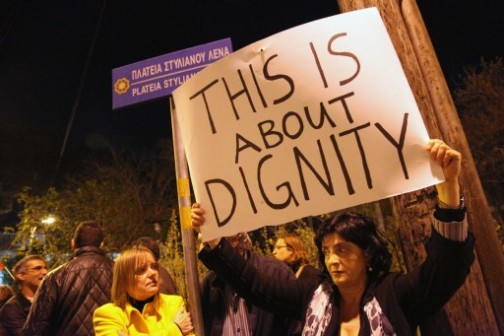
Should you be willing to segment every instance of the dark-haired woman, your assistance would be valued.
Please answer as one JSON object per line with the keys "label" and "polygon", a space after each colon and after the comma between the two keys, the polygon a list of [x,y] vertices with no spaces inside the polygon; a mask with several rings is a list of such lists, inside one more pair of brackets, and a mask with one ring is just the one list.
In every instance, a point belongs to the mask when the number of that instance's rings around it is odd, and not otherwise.
{"label": "dark-haired woman", "polygon": [[[464,282],[474,258],[473,253],[474,237],[467,232],[464,206],[461,201],[458,180],[461,167],[461,155],[439,140],[430,140],[426,148],[433,159],[441,165],[446,180],[437,186],[438,200],[434,214],[432,235],[426,244],[427,258],[422,264],[407,274],[389,272],[391,257],[384,242],[377,232],[374,223],[365,216],[349,213],[334,217],[323,224],[315,239],[323,272],[319,275],[287,282],[279,282],[259,273],[244,262],[228,245],[224,239],[207,242],[198,255],[206,266],[214,270],[234,287],[240,295],[260,306],[269,307],[277,312],[302,320],[303,326],[302,335],[414,335],[417,325],[431,313],[442,307]],[[204,211],[195,203],[192,212],[193,227],[197,229],[204,223]]]}

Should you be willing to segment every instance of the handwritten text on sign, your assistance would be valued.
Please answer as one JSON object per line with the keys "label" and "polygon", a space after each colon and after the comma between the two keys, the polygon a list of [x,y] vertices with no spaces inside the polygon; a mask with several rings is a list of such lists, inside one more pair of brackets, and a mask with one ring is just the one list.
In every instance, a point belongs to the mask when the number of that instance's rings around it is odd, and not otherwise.
{"label": "handwritten text on sign", "polygon": [[285,31],[250,45],[211,65],[176,90],[173,94],[196,198],[207,211],[207,222],[203,228],[204,240],[251,230],[267,225],[277,225],[306,216],[321,214],[403,193],[437,183],[443,178],[439,167],[432,165],[424,148],[428,137],[416,104],[392,45],[377,10],[372,8],[323,19]]}

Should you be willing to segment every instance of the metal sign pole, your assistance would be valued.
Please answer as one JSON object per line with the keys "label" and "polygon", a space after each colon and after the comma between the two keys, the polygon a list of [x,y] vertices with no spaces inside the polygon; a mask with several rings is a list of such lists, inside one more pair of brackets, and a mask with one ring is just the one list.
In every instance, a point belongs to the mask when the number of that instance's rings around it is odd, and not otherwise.
{"label": "metal sign pole", "polygon": [[181,232],[185,266],[185,277],[188,301],[188,309],[191,315],[194,331],[197,336],[204,336],[203,319],[202,314],[199,279],[197,267],[196,244],[193,230],[191,226],[191,219],[190,215],[191,209],[191,203],[190,182],[188,168],[176,113],[174,102],[172,96],[170,96],[171,118],[173,142],[177,185],[177,189],[179,208],[179,214],[181,226]]}

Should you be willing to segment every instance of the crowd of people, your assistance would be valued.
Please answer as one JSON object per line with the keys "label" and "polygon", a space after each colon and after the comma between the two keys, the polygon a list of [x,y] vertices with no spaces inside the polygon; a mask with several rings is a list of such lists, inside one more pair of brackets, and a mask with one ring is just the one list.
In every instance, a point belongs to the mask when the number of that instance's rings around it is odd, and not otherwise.
{"label": "crowd of people", "polygon": [[[414,335],[419,324],[438,308],[442,307],[464,282],[474,258],[473,252],[474,238],[468,231],[458,180],[461,168],[461,154],[439,140],[431,140],[426,147],[432,159],[442,167],[446,180],[436,186],[438,198],[432,218],[432,234],[426,245],[427,259],[408,274],[390,272],[391,258],[385,241],[370,218],[356,213],[340,213],[323,222],[314,238],[320,267],[310,264],[307,248],[300,237],[288,232],[277,236],[271,256],[265,256],[254,251],[250,235],[246,232],[201,243],[198,257],[208,269],[201,283],[201,300],[205,335],[243,336],[282,335],[288,336],[357,335]],[[26,255],[13,266],[14,287],[0,286],[0,335],[73,335],[194,335],[192,320],[170,272],[159,264],[160,254],[158,242],[149,237],[140,237],[112,261],[103,250],[104,231],[96,221],[85,221],[78,224],[71,242],[73,257],[68,262],[48,272],[44,258],[38,255]],[[191,208],[192,227],[198,232],[205,221],[205,211],[197,202]]]}
{"label": "crowd of people", "polygon": [[[167,331],[162,335],[190,335],[192,330],[191,318],[185,311],[182,297],[176,294],[177,289],[168,271],[158,266],[159,246],[155,240],[149,237],[141,237],[134,243],[135,249],[124,251],[114,262],[103,250],[105,236],[102,228],[96,221],[84,221],[77,226],[71,244],[74,253],[70,261],[48,272],[44,258],[38,255],[27,255],[17,262],[13,268],[15,279],[13,286],[15,293],[0,307],[0,336],[35,335],[55,336],[116,335],[155,335],[160,330]],[[123,311],[122,315],[118,314],[117,309]],[[170,328],[165,327],[172,323]],[[7,291],[2,288],[2,293]]]}

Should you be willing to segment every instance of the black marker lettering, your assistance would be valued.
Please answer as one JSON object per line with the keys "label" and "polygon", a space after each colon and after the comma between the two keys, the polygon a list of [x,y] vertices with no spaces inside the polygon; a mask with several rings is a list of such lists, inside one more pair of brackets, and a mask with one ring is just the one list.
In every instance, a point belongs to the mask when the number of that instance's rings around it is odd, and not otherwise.
{"label": "black marker lettering", "polygon": [[356,78],[360,71],[360,63],[358,59],[353,53],[347,52],[343,52],[335,51],[332,49],[332,45],[335,40],[339,38],[347,35],[347,33],[340,33],[333,36],[328,43],[328,51],[331,55],[340,56],[350,57],[351,58],[355,61],[357,68],[355,72],[352,76],[347,79],[340,81],[341,86],[345,85],[349,83]]}
{"label": "black marker lettering", "polygon": [[331,119],[324,105],[321,101],[320,106],[320,117],[317,124],[313,121],[312,116],[308,107],[309,106],[305,106],[304,109],[306,118],[310,126],[315,129],[319,129],[323,127],[326,119],[328,122],[333,128],[336,127],[336,123]]}
{"label": "black marker lettering", "polygon": [[339,134],[341,137],[353,133],[355,136],[361,157],[362,161],[362,165],[364,170],[367,183],[369,189],[373,189],[372,181],[364,150],[361,141],[360,137],[358,132],[362,129],[366,128],[370,126],[370,125],[369,121],[368,123],[362,125],[346,131],[342,132]]}
{"label": "black marker lettering", "polygon": [[[235,163],[239,163],[239,153],[244,150],[248,148],[251,148],[258,152],[261,152],[261,148],[256,145],[252,142],[246,139],[242,136],[240,134],[236,133],[236,146]],[[240,143],[244,143],[241,146]]]}
{"label": "black marker lettering", "polygon": [[319,149],[320,156],[324,170],[326,181],[324,181],[320,174],[316,170],[297,147],[294,147],[293,149],[297,167],[301,181],[301,186],[303,191],[304,199],[306,200],[310,200],[303,171],[303,168],[301,164],[302,160],[305,164],[314,175],[327,192],[330,195],[334,195],[334,187],[333,187],[329,170],[327,164],[323,149],[322,148],[320,140],[317,140],[317,144]]}
{"label": "black marker lettering", "polygon": [[296,206],[300,206],[294,195],[291,187],[289,182],[282,183],[276,187],[276,190],[279,191],[284,188],[287,189],[288,195],[287,199],[282,203],[275,203],[270,200],[264,189],[264,186],[262,182],[261,175],[262,167],[264,163],[268,160],[272,158],[272,155],[268,155],[261,159],[258,165],[258,172],[257,179],[259,186],[260,191],[263,198],[270,208],[275,209],[283,209],[287,207],[293,201]]}
{"label": "black marker lettering", "polygon": [[332,99],[327,102],[330,104],[332,104],[336,102],[341,102],[342,105],[344,109],[347,120],[351,123],[353,123],[353,119],[351,115],[347,104],[345,99],[350,97],[354,95],[354,92],[350,92],[348,93],[343,95]]}
{"label": "black marker lettering", "polygon": [[[288,138],[292,139],[296,139],[300,137],[302,133],[304,128],[303,123],[301,118],[296,112],[290,111],[285,114],[282,121],[282,128],[284,133]],[[297,130],[291,133],[288,129],[288,125],[287,124],[289,119],[294,121],[288,124],[294,125],[295,123],[296,129]]]}
{"label": "black marker lettering", "polygon": [[[259,130],[265,146],[265,148],[269,149],[272,148],[279,146],[283,141],[283,136],[281,132],[275,131],[273,130],[275,125],[273,121],[271,120],[266,120],[264,121],[259,123],[258,126]],[[268,130],[265,130],[263,126],[267,126],[266,125],[270,126]],[[271,142],[266,139],[270,138],[268,139],[274,138]]]}
{"label": "black marker lettering", "polygon": [[331,140],[334,148],[344,176],[345,182],[347,186],[347,190],[349,195],[351,195],[355,194],[355,190],[353,186],[344,160],[335,137],[333,134],[330,137]]}
{"label": "black marker lettering", "polygon": [[272,81],[277,80],[281,80],[281,79],[285,80],[288,84],[290,89],[289,90],[284,96],[274,100],[273,102],[275,105],[285,101],[291,97],[293,95],[295,86],[294,85],[294,81],[288,76],[284,74],[271,75],[269,72],[268,67],[270,61],[279,55],[275,54],[270,57],[266,62],[263,69],[264,77],[268,80]]}
{"label": "black marker lettering", "polygon": [[397,151],[405,179],[409,179],[409,176],[405,161],[403,152],[402,152],[404,145],[405,138],[407,127],[408,113],[405,113],[404,115],[399,142],[396,142],[394,138],[378,123],[375,123],[375,125],[382,133],[387,139],[397,150]]}
{"label": "black marker lettering", "polygon": [[[210,179],[205,182],[206,189],[209,196],[210,200],[216,219],[218,227],[221,227],[227,224],[233,215],[236,208],[236,194],[234,190],[231,185],[227,182],[221,179]],[[232,198],[232,205],[230,213],[222,221],[219,216],[218,209],[215,204],[211,188],[209,187],[213,184],[219,184],[226,188]],[[219,207],[220,210],[223,207]]]}
{"label": "black marker lettering", "polygon": [[252,108],[253,112],[257,112],[251,98],[249,90],[246,84],[242,74],[240,70],[238,69],[237,71],[240,78],[240,80],[243,86],[243,89],[238,91],[234,94],[231,93],[228,85],[224,77],[222,79],[225,86],[228,97],[232,105],[236,120],[239,120],[240,118],[234,102],[237,98],[243,94],[246,94],[249,103],[251,108]]}
{"label": "black marker lettering", "polygon": [[191,96],[188,98],[191,100],[200,95],[202,95],[206,109],[206,110],[211,128],[212,132],[212,134],[216,134],[216,129],[213,120],[209,106],[206,98],[205,91],[207,90],[217,83],[218,83],[218,80],[216,79],[202,89]]}

